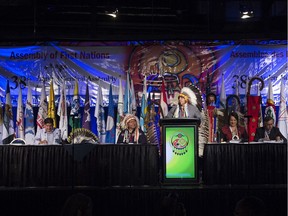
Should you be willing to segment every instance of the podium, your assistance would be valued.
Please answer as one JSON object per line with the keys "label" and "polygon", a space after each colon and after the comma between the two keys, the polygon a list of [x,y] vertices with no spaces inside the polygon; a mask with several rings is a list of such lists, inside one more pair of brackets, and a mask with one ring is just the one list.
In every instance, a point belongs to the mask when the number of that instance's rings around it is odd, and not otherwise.
{"label": "podium", "polygon": [[170,119],[166,118],[160,120],[160,124],[162,127],[162,161],[163,165],[162,176],[163,184],[190,184],[199,183],[198,166],[197,160],[198,158],[198,127],[200,123],[200,119],[193,119],[189,118],[183,119]]}

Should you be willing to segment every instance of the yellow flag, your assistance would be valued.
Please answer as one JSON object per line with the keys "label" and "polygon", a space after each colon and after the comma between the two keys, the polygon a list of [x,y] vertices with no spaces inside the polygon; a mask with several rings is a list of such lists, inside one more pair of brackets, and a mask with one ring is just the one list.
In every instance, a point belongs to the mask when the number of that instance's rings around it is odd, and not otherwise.
{"label": "yellow flag", "polygon": [[50,91],[49,96],[48,111],[48,117],[52,118],[54,123],[53,126],[55,127],[57,126],[56,121],[55,103],[54,89],[53,84],[53,78],[50,83]]}

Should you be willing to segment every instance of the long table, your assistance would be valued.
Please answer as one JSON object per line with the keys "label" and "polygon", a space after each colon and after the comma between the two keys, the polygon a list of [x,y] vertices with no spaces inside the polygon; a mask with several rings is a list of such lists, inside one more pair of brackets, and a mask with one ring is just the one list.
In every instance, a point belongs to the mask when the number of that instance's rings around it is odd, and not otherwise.
{"label": "long table", "polygon": [[158,164],[159,164],[158,149],[156,145],[131,145],[89,144],[77,144],[71,145],[23,146],[0,145],[0,186],[20,187],[55,186],[88,186],[145,185],[158,185],[159,181]]}
{"label": "long table", "polygon": [[205,184],[247,184],[287,184],[287,144],[275,143],[239,144],[206,144],[204,148],[203,163],[203,180]]}

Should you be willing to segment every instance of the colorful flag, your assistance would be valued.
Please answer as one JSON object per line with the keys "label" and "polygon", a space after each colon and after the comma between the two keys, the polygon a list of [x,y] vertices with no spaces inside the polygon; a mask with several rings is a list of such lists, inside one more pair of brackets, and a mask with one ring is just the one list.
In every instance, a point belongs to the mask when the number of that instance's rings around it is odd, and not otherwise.
{"label": "colorful flag", "polygon": [[288,133],[288,117],[287,110],[286,99],[286,95],[285,86],[283,78],[282,78],[281,82],[280,97],[280,103],[278,115],[278,127],[280,131],[287,140],[288,136],[287,138]]}
{"label": "colorful flag", "polygon": [[17,109],[16,122],[16,137],[19,138],[24,139],[24,115],[23,110],[22,91],[20,83],[19,83],[18,87],[19,89],[17,105]]}
{"label": "colorful flag", "polygon": [[106,129],[105,114],[103,106],[103,101],[102,88],[99,84],[98,89],[97,102],[96,104],[94,116],[97,118],[97,130],[100,143],[105,143],[106,139]]}
{"label": "colorful flag", "polygon": [[39,129],[42,129],[44,125],[44,121],[47,117],[48,104],[47,101],[45,90],[45,85],[43,81],[43,86],[41,92],[40,103],[37,116],[37,122],[36,120],[37,126],[37,132],[41,130]]}
{"label": "colorful flag", "polygon": [[53,83],[53,81],[54,83],[53,78],[50,83],[49,99],[48,106],[48,117],[52,118],[53,120],[53,126],[56,127],[57,125],[56,119],[56,115],[55,110],[56,112],[55,103],[54,87]]}
{"label": "colorful flag", "polygon": [[66,140],[68,137],[68,122],[67,111],[66,94],[66,84],[64,80],[63,83],[61,87],[60,98],[58,106],[57,115],[60,117],[59,122],[59,128],[61,131],[61,136],[62,140]]}
{"label": "colorful flag", "polygon": [[35,133],[34,116],[32,102],[32,94],[30,85],[28,82],[27,98],[25,110],[25,140],[27,144],[33,144],[34,142]]}
{"label": "colorful flag", "polygon": [[88,129],[89,131],[91,127],[90,126],[91,121],[90,110],[90,98],[89,93],[88,82],[86,86],[85,102],[84,107],[82,123],[82,127]]}
{"label": "colorful flag", "polygon": [[124,117],[124,107],[123,100],[124,102],[123,96],[122,81],[123,80],[119,79],[119,91],[118,98],[117,113],[117,117],[116,130],[116,134],[115,143],[117,142],[119,134],[120,134],[121,130],[121,121]]}
{"label": "colorful flag", "polygon": [[129,72],[128,74],[127,72],[126,81],[125,93],[124,98],[124,114],[132,114],[132,110],[131,101],[132,101],[131,94],[131,89],[130,85],[131,80]]}
{"label": "colorful flag", "polygon": [[164,118],[168,113],[168,105],[167,94],[165,86],[164,79],[163,80],[161,86],[160,102],[160,106],[161,106],[163,113],[163,117],[161,111],[160,113],[160,118]]}
{"label": "colorful flag", "polygon": [[224,80],[224,76],[222,73],[222,81],[221,85],[220,98],[220,108],[225,109],[226,107],[226,94]]}
{"label": "colorful flag", "polygon": [[10,90],[9,81],[7,81],[6,96],[5,111],[3,120],[4,124],[2,137],[3,139],[3,144],[9,144],[15,137],[14,125],[13,120],[13,116],[11,100]]}
{"label": "colorful flag", "polygon": [[3,107],[1,102],[0,105],[0,144],[4,144],[2,142],[3,126]]}
{"label": "colorful flag", "polygon": [[70,115],[69,122],[70,127],[71,125],[72,131],[77,128],[80,128],[80,109],[79,92],[78,82],[79,81],[75,80],[75,84],[74,91],[73,100],[72,102]]}
{"label": "colorful flag", "polygon": [[274,127],[276,124],[275,104],[274,99],[273,88],[271,80],[271,78],[269,78],[269,82],[267,98],[266,106],[265,111],[265,116],[271,116],[274,120]]}
{"label": "colorful flag", "polygon": [[141,104],[141,109],[140,122],[140,126],[143,132],[146,132],[145,121],[145,119],[147,111],[147,83],[146,76],[144,77],[143,88]]}
{"label": "colorful flag", "polygon": [[110,83],[109,98],[109,102],[108,113],[106,129],[106,143],[115,143],[115,129],[114,120],[115,116],[114,107],[114,103],[112,91],[112,86]]}

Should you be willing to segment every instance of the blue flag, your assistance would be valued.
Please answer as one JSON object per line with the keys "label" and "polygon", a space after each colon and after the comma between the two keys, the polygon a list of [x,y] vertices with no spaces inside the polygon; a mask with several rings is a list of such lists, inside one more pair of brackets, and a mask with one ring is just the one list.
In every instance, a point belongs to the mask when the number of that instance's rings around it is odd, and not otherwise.
{"label": "blue flag", "polygon": [[112,86],[110,83],[109,98],[109,102],[108,113],[106,129],[106,143],[115,143],[115,126],[114,121],[115,115],[114,108],[114,104],[112,92]]}
{"label": "blue flag", "polygon": [[103,102],[102,87],[99,85],[98,89],[97,102],[96,104],[94,116],[97,118],[97,132],[99,139],[100,143],[105,143],[106,139],[106,128],[105,115],[103,106]]}
{"label": "blue flag", "polygon": [[130,85],[131,81],[130,78],[130,74],[128,73],[127,75],[126,84],[124,98],[124,114],[131,114],[132,112],[132,107],[131,103],[132,103],[131,93],[131,89]]}

